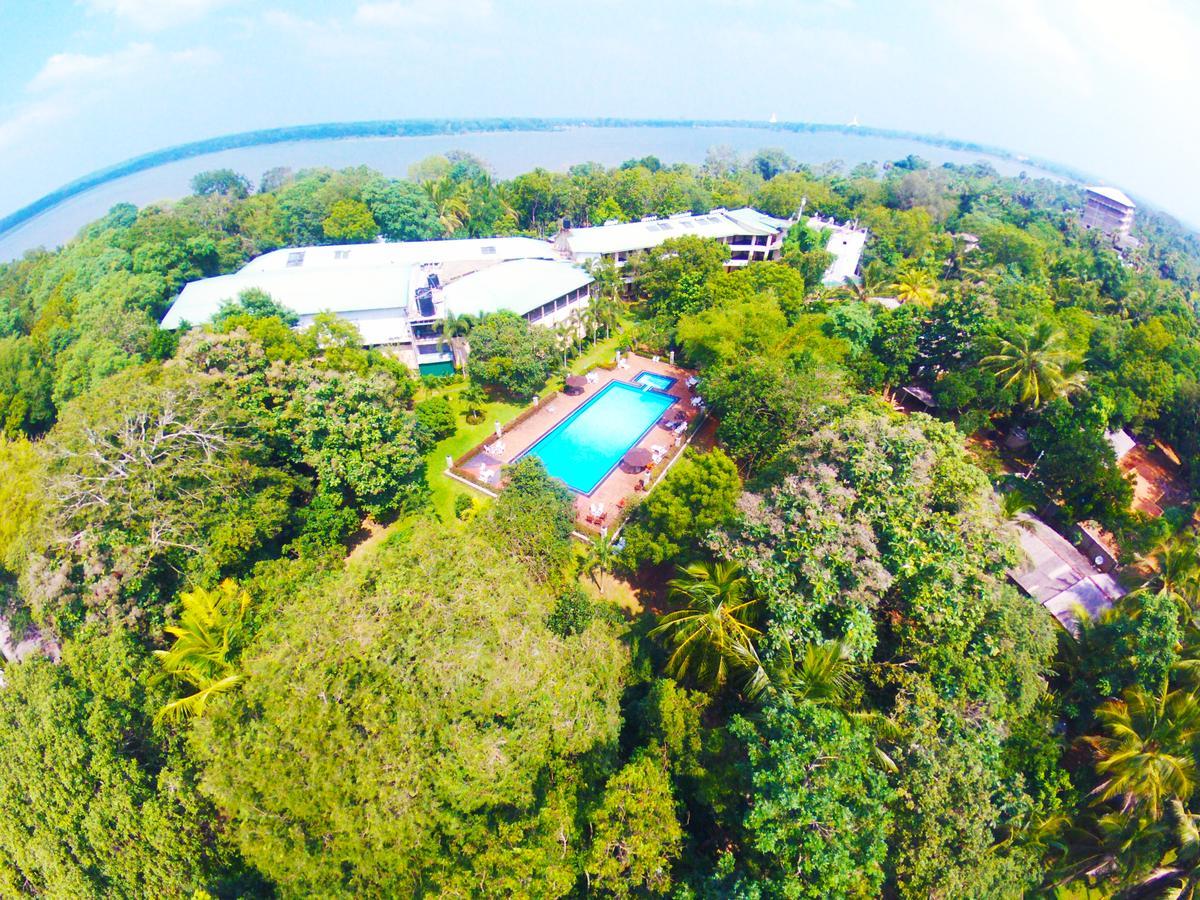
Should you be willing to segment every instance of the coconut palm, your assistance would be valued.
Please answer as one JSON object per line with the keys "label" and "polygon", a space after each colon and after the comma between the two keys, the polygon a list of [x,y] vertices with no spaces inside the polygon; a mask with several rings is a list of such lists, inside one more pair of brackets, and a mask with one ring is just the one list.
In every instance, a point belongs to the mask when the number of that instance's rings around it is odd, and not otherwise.
{"label": "coconut palm", "polygon": [[462,188],[458,183],[446,176],[423,183],[423,186],[437,210],[439,221],[446,235],[451,235],[467,226],[470,220],[470,206]]}
{"label": "coconut palm", "polygon": [[750,624],[754,601],[746,599],[747,582],[738,565],[730,562],[699,562],[680,569],[679,575],[668,584],[672,601],[687,603],[684,608],[664,615],[650,635],[661,639],[673,648],[666,665],[667,673],[679,679],[690,677],[703,686],[716,689],[725,684],[735,669],[757,665],[753,640],[760,632]]}
{"label": "coconut palm", "polygon": [[1062,859],[1051,870],[1055,888],[1083,878],[1092,882],[1112,880],[1122,881],[1153,863],[1155,857],[1151,855],[1165,829],[1164,824],[1136,811],[1128,813],[1110,810],[1095,817],[1087,815],[1079,817],[1070,826],[1061,839],[1065,852]]}
{"label": "coconut palm", "polygon": [[758,663],[757,657],[745,659],[743,663],[748,672],[744,692],[748,700],[756,700],[772,693],[784,695],[794,702],[805,701],[838,709],[847,719],[867,725],[875,736],[874,755],[881,768],[894,774],[899,768],[884,746],[900,740],[904,733],[894,720],[880,713],[853,709],[850,705],[854,668],[848,646],[840,640],[806,644],[798,656],[787,643],[773,661],[765,666]]}
{"label": "coconut palm", "polygon": [[789,644],[785,644],[777,664],[756,670],[748,680],[745,692],[747,699],[754,700],[771,691],[785,694],[795,700],[805,700],[837,706],[843,702],[852,684],[853,665],[846,644],[838,641],[806,644],[801,654],[797,657]]}
{"label": "coconut palm", "polygon": [[605,592],[604,585],[604,577],[611,571],[615,556],[613,539],[606,531],[593,540],[585,558],[583,568],[603,596]]}
{"label": "coconut palm", "polygon": [[1157,696],[1139,687],[1126,689],[1121,700],[1109,701],[1097,707],[1095,714],[1104,734],[1085,738],[1096,754],[1095,770],[1104,779],[1093,792],[1100,802],[1122,797],[1122,810],[1127,812],[1141,806],[1152,819],[1160,818],[1165,801],[1175,798],[1186,800],[1195,788],[1195,751],[1200,731],[1200,703],[1194,694],[1180,690],[1171,691],[1165,686]]}
{"label": "coconut palm", "polygon": [[882,296],[891,288],[891,283],[886,274],[885,267],[878,261],[874,261],[864,266],[858,281],[848,276],[838,291],[840,295],[852,300],[866,301]]}
{"label": "coconut palm", "polygon": [[1200,896],[1200,816],[1190,813],[1180,800],[1171,800],[1167,806],[1166,823],[1173,848],[1166,863],[1157,867],[1139,882],[1116,895],[1119,900],[1197,900]]}
{"label": "coconut palm", "polygon": [[930,273],[923,269],[912,267],[898,275],[896,282],[891,286],[898,300],[904,303],[910,303],[922,307],[931,307],[938,295],[936,281]]}
{"label": "coconut palm", "polygon": [[158,679],[171,678],[196,688],[194,693],[166,704],[156,714],[155,721],[178,721],[203,714],[211,697],[234,690],[245,678],[236,669],[231,658],[249,605],[249,595],[230,580],[225,580],[215,592],[201,588],[181,593],[183,611],[178,625],[167,626],[166,631],[176,638],[170,649],[153,651],[162,666]]}
{"label": "coconut palm", "polygon": [[1020,399],[1035,409],[1059,396],[1066,396],[1082,388],[1083,376],[1076,357],[1062,346],[1063,335],[1043,321],[1031,332],[1025,332],[1011,339],[1002,338],[997,352],[982,359],[982,364],[1002,381],[1005,388],[1016,387],[1020,390]]}
{"label": "coconut palm", "polygon": [[1035,526],[1030,517],[1037,507],[1018,489],[1013,488],[1006,491],[1000,495],[1000,511],[1004,519],[1027,531],[1033,531]]}
{"label": "coconut palm", "polygon": [[1155,564],[1155,573],[1147,583],[1148,586],[1157,586],[1161,593],[1179,596],[1189,608],[1195,606],[1200,597],[1200,547],[1194,534],[1188,531],[1172,535],[1150,554]]}

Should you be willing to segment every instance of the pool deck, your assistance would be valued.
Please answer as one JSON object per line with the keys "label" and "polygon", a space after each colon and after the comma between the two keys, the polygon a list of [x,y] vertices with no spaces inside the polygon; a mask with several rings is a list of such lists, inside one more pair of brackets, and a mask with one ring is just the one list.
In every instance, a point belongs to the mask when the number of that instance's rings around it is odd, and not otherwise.
{"label": "pool deck", "polygon": [[[673,417],[677,409],[683,411],[691,426],[702,411],[690,403],[695,394],[685,382],[691,371],[660,361],[624,353],[622,367],[611,370],[600,368],[592,370],[597,380],[588,384],[579,395],[563,393],[547,401],[542,401],[534,413],[511,428],[505,428],[498,448],[495,441],[489,442],[491,449],[480,451],[458,467],[474,481],[484,481],[483,472],[498,473],[501,467],[512,463],[560,423],[615,380],[632,385],[640,372],[650,372],[676,379],[667,392],[677,400],[663,415]],[[636,486],[641,482],[652,485],[686,441],[688,431],[677,437],[657,422],[635,446],[649,448],[658,444],[669,451],[661,463],[641,473],[628,473],[623,465],[618,465],[587,495],[575,494],[576,526],[582,531],[597,532],[602,528],[612,529],[622,518],[623,509],[632,497],[641,495]],[[604,522],[600,525],[586,521],[594,504],[602,504],[605,511]],[[496,490],[498,475],[494,474],[489,487]]]}

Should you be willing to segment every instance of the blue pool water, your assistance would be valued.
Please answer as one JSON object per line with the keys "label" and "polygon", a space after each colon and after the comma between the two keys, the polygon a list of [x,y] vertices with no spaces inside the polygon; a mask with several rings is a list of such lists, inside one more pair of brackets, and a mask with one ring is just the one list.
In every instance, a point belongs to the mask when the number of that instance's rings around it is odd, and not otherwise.
{"label": "blue pool water", "polygon": [[634,380],[635,383],[664,391],[669,390],[674,383],[676,379],[671,377],[650,372],[643,371]]}
{"label": "blue pool water", "polygon": [[675,401],[672,397],[655,391],[646,391],[621,382],[612,382],[537,442],[527,453],[541,459],[550,475],[563,480],[570,488],[588,495]]}

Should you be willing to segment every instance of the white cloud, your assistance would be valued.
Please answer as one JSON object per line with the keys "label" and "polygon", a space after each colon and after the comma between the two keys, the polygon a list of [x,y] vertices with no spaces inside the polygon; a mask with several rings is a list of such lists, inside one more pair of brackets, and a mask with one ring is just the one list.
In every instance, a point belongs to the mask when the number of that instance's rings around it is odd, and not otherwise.
{"label": "white cloud", "polygon": [[106,102],[113,88],[137,83],[151,72],[161,73],[161,80],[189,69],[213,65],[221,59],[213,48],[201,46],[166,52],[148,43],[132,43],[122,49],[106,54],[61,53],[52,55],[26,86],[26,91],[34,96],[25,103],[16,105],[8,116],[0,119],[0,149],[10,147],[44,132],[47,125],[77,117],[83,111]]}
{"label": "white cloud", "polygon": [[381,0],[381,2],[368,2],[358,5],[354,15],[355,24],[373,27],[404,28],[436,25],[451,21],[466,24],[491,16],[494,4],[489,0]]}
{"label": "white cloud", "polygon": [[229,5],[235,0],[81,0],[84,4],[94,12],[112,15],[139,28],[147,30],[162,30],[188,24],[203,18],[216,9]]}
{"label": "white cloud", "polygon": [[123,49],[107,54],[92,55],[75,53],[61,53],[52,55],[28,85],[29,90],[42,92],[67,88],[80,83],[89,83],[121,76],[142,69],[158,53],[152,45],[143,43],[134,43]]}

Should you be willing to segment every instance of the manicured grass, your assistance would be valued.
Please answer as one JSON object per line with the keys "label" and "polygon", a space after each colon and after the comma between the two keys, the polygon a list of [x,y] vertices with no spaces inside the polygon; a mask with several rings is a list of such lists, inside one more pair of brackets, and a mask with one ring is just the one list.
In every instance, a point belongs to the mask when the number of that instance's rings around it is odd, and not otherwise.
{"label": "manicured grass", "polygon": [[455,409],[459,428],[456,434],[438,443],[426,456],[427,478],[432,494],[432,505],[439,518],[445,522],[455,521],[454,504],[457,496],[464,493],[480,504],[489,501],[486,496],[447,477],[444,473],[447,455],[456,458],[494,433],[495,422],[507,423],[528,405],[498,401],[486,403],[484,418],[477,424],[468,423],[462,414],[464,409],[459,397],[468,385],[467,381],[444,388],[420,391],[419,400],[440,396],[448,397]]}

